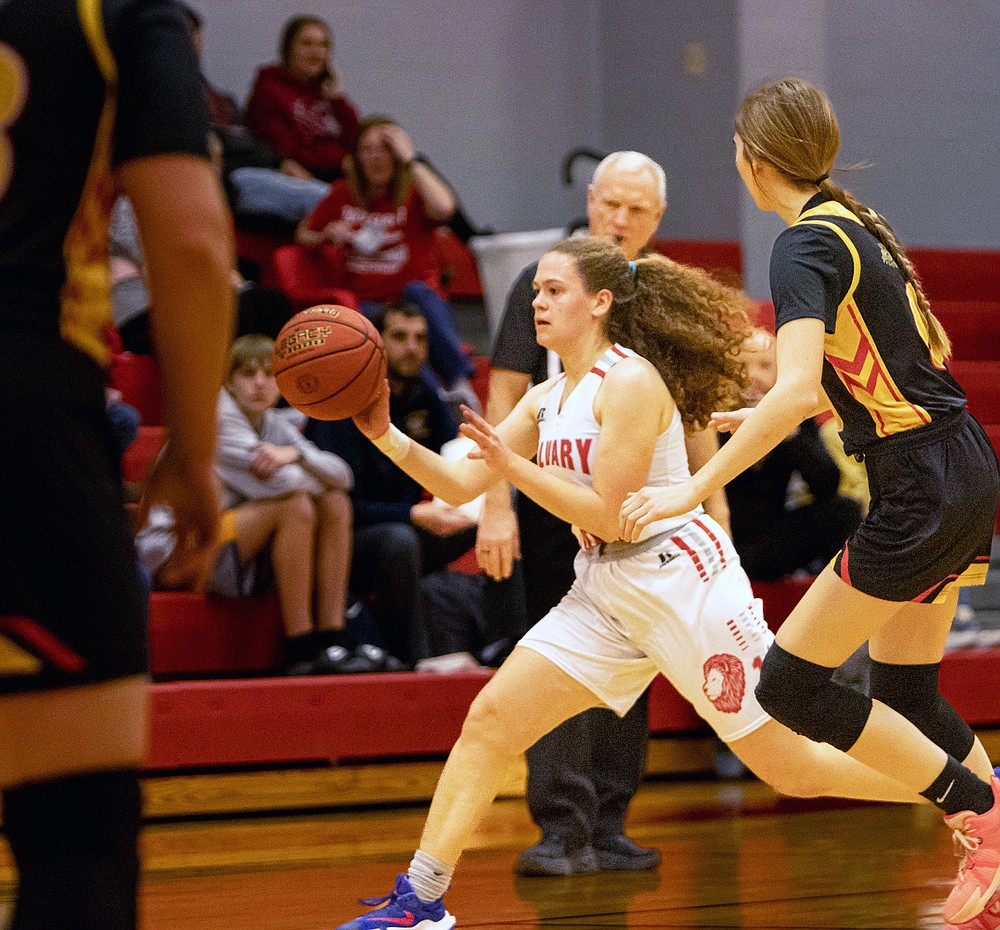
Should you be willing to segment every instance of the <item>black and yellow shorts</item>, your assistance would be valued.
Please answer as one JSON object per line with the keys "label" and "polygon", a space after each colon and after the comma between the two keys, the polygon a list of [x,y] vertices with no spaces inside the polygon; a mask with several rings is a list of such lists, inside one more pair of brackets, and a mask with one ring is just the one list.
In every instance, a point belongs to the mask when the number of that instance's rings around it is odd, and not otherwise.
{"label": "black and yellow shorts", "polygon": [[0,341],[0,527],[0,693],[64,687],[131,676],[148,671],[148,653],[134,547],[125,512],[117,447],[105,410],[103,371],[83,354],[54,339],[27,339],[5,333]]}
{"label": "black and yellow shorts", "polygon": [[872,501],[868,515],[831,564],[840,578],[861,592],[881,599],[900,602],[935,603],[942,601],[954,585],[982,585],[986,577],[1000,492],[997,457],[981,425],[964,409],[930,424],[888,437],[864,453]]}

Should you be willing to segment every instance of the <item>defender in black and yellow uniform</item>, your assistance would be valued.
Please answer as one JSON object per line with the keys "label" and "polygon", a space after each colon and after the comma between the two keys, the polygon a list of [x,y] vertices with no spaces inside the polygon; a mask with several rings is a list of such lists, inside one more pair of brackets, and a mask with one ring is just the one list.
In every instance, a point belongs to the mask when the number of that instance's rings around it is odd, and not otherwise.
{"label": "defender in black and yellow uniform", "polygon": [[4,792],[4,826],[21,874],[13,928],[134,928],[139,806],[138,771],[144,752],[147,652],[132,541],[125,516],[117,451],[105,413],[106,328],[111,324],[107,232],[112,202],[119,191],[131,197],[154,254],[151,270],[169,424],[175,447],[154,474],[151,493],[175,506],[188,528],[192,560],[210,548],[217,520],[210,477],[215,405],[231,318],[229,221],[207,154],[207,126],[194,51],[179,7],[168,0],[0,0],[0,424],[5,436],[0,446],[0,785]]}
{"label": "defender in black and yellow uniform", "polygon": [[955,584],[983,584],[989,561],[998,493],[997,458],[983,430],[965,409],[966,395],[947,370],[940,352],[931,349],[915,289],[891,254],[852,211],[819,192],[806,203],[799,218],[776,239],[771,258],[771,286],[778,328],[797,318],[823,319],[825,331],[822,385],[842,425],[845,450],[866,460],[871,496],[870,514],[835,559],[835,569],[843,581],[870,595],[892,601],[941,601]]}
{"label": "defender in black and yellow uniform", "polygon": [[[3,148],[4,190],[0,202],[0,414],[7,440],[0,449],[0,561],[8,575],[0,593],[0,689],[11,690],[133,675],[146,671],[146,653],[130,536],[126,526],[114,445],[105,414],[106,329],[110,325],[107,229],[114,196],[112,170],[121,161],[161,152],[184,152],[207,157],[207,132],[191,45],[171,3],[67,3],[60,0],[9,0],[0,10]],[[90,501],[79,503],[84,488]]]}
{"label": "defender in black and yellow uniform", "polygon": [[[827,98],[810,83],[790,76],[748,93],[736,114],[736,168],[758,208],[777,213],[789,226],[777,239],[772,253],[771,282],[777,322],[777,381],[754,409],[713,415],[719,428],[736,432],[720,451],[682,487],[639,491],[623,503],[622,538],[633,539],[649,522],[682,512],[758,461],[802,421],[832,404],[842,423],[845,448],[866,459],[871,490],[870,514],[784,622],[764,660],[756,696],[777,721],[817,742],[827,742],[864,764],[911,787],[940,808],[967,852],[944,910],[947,928],[967,923],[970,930],[994,930],[1000,926],[1000,785],[980,741],[938,692],[938,672],[961,584],[981,584],[985,577],[1000,487],[997,459],[979,424],[966,411],[963,391],[947,371],[948,337],[931,311],[906,252],[885,220],[829,179],[841,141],[836,118]],[[867,640],[872,658],[871,698],[833,682],[832,672]]]}

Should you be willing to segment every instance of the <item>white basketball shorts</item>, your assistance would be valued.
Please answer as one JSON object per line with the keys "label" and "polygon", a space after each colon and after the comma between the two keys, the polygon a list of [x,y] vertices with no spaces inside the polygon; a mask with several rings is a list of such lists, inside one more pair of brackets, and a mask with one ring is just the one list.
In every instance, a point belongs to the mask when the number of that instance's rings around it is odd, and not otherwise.
{"label": "white basketball shorts", "polygon": [[612,543],[581,551],[575,560],[576,580],[564,598],[522,638],[519,644],[542,654],[620,714],[626,713],[659,671],[687,699],[723,740],[730,742],[746,735],[770,720],[754,696],[763,658],[774,638],[763,619],[760,599],[756,599],[730,539],[716,522],[704,514],[675,530],[636,544]]}

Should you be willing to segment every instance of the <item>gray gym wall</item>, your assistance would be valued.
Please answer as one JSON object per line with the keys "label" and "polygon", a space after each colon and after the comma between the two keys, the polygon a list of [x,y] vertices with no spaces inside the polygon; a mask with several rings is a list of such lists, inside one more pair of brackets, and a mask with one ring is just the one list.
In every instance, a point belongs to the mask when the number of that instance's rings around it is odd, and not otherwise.
{"label": "gray gym wall", "polygon": [[887,214],[906,243],[1000,248],[1000,213],[994,205],[1000,162],[998,144],[1000,4],[992,0],[640,0],[190,0],[205,17],[205,69],[211,81],[244,102],[258,65],[275,60],[279,29],[287,17],[304,12],[323,16],[335,29],[335,61],[347,92],[363,113],[384,112],[395,116],[458,189],[473,220],[500,231],[553,227],[581,214],[590,162],[581,161],[573,187],[563,187],[559,171],[564,154],[577,147],[642,149],[662,162],[668,173],[670,208],[662,233],[675,237],[733,239],[755,235],[754,254],[771,226],[750,220],[732,161],[732,114],[743,92],[759,80],[795,70],[819,81],[832,97],[842,125],[841,165],[865,161],[871,168],[837,176],[866,202]]}

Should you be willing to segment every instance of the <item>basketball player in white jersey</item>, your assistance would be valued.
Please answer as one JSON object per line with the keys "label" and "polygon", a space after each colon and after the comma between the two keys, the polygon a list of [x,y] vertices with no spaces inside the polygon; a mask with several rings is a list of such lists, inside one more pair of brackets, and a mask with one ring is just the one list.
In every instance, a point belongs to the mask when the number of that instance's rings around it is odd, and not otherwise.
{"label": "basketball player in white jersey", "polygon": [[699,272],[655,255],[628,262],[616,245],[587,236],[561,242],[542,257],[535,278],[535,322],[539,344],[559,354],[565,372],[531,389],[496,429],[469,410],[461,431],[476,444],[466,460],[446,462],[390,426],[386,391],[354,422],[380,449],[422,485],[453,504],[470,499],[502,479],[575,527],[581,542],[574,585],[560,603],[529,632],[475,700],[437,786],[418,851],[388,897],[364,902],[381,907],[343,925],[339,930],[373,930],[390,924],[446,930],[455,924],[442,902],[459,856],[495,796],[509,764],[552,727],[587,708],[604,705],[624,714],[659,670],[751,769],[782,792],[803,795],[831,794],[876,800],[917,801],[915,793],[825,745],[812,743],[769,718],[753,696],[761,663],[772,639],[728,535],[701,508],[649,525],[635,543],[618,542],[618,514],[624,497],[639,486],[670,486],[688,478],[682,426],[704,424],[713,409],[729,409],[738,399],[745,375],[734,351],[748,333],[743,297]]}

